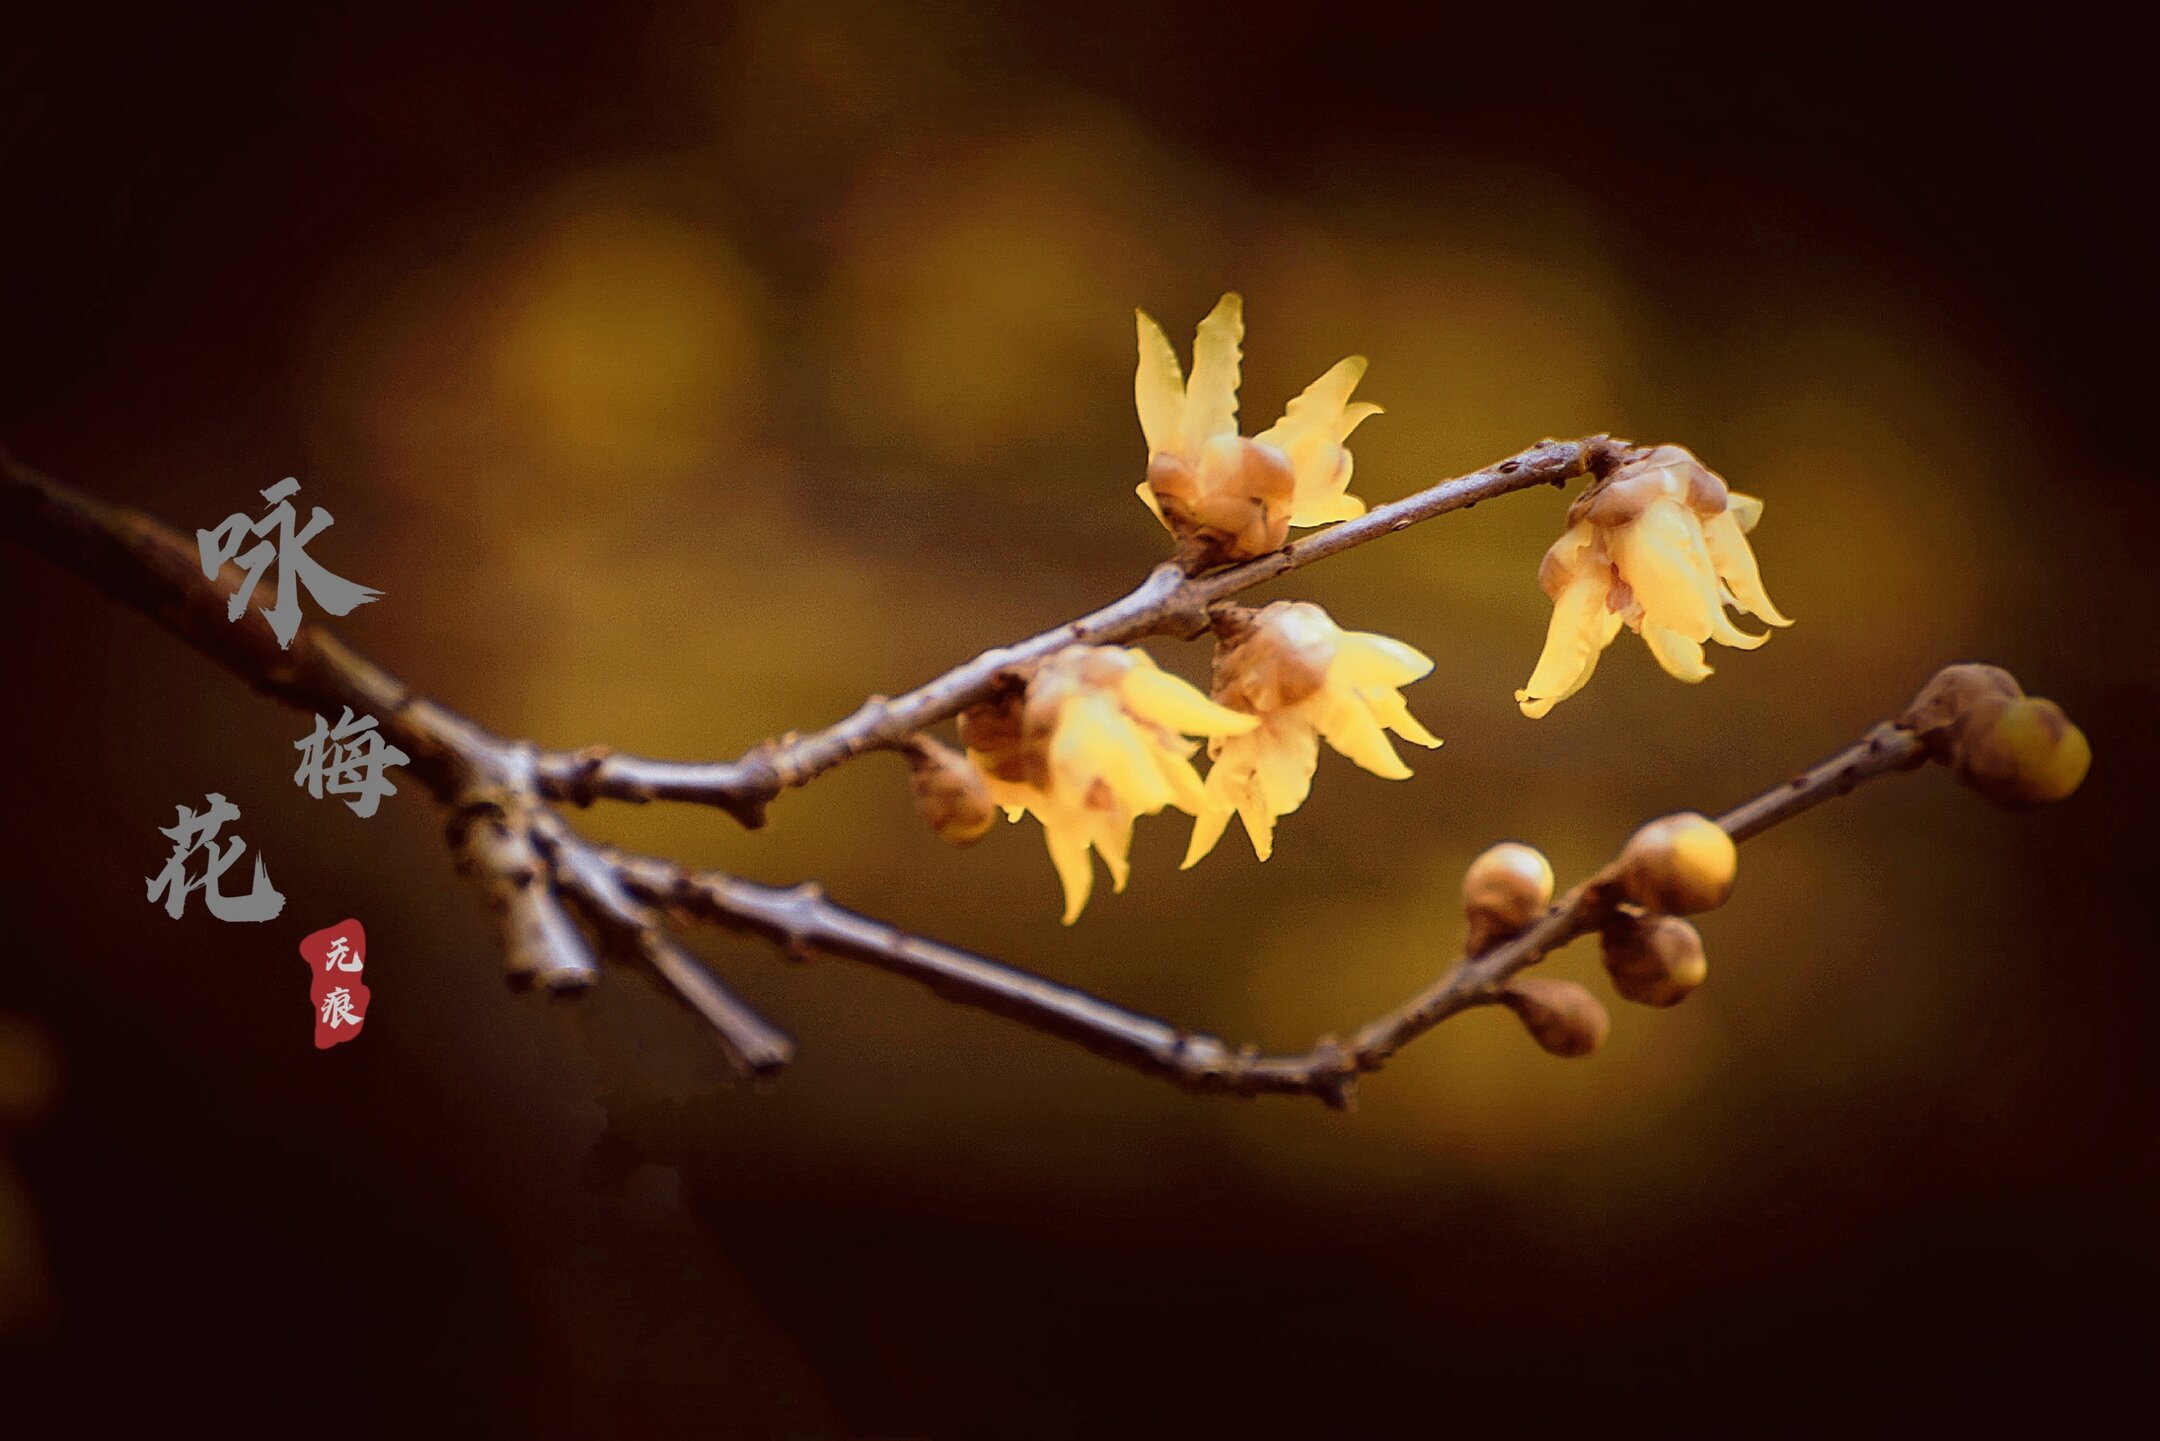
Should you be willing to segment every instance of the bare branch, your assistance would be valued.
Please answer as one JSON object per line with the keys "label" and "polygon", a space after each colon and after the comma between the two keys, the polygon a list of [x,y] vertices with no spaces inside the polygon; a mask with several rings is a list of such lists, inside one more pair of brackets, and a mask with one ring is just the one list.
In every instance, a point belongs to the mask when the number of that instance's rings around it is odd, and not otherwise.
{"label": "bare branch", "polygon": [[[1196,1092],[1313,1095],[1338,1108],[1352,1103],[1356,1080],[1452,1015],[1502,999],[1507,981],[1626,907],[1618,861],[1593,875],[1518,932],[1456,962],[1428,988],[1343,1041],[1325,1036],[1305,1053],[1272,1055],[1178,1027],[988,958],[907,933],[832,903],[815,884],[781,889],[598,847],[575,834],[548,800],[614,798],[705,800],[754,825],[769,798],[871,748],[892,748],[986,694],[1006,671],[1071,645],[1200,632],[1239,592],[1372,538],[1515,489],[1605,471],[1627,452],[1619,441],[1547,442],[1503,463],[1330,528],[1263,559],[1195,577],[1161,566],[1130,595],[1078,621],[979,657],[897,700],[874,699],[827,731],[768,742],[737,762],[698,766],[639,760],[601,750],[551,754],[497,736],[421,696],[311,622],[282,650],[258,611],[228,621],[223,603],[235,576],[205,579],[194,547],[155,520],[92,500],[0,454],[0,526],[150,616],[264,692],[303,709],[371,712],[449,814],[452,849],[495,913],[512,979],[572,993],[597,978],[595,951],[563,905],[567,900],[605,947],[645,964],[711,1024],[741,1074],[768,1075],[792,1059],[792,1043],[712,977],[665,929],[667,914],[760,936],[797,955],[834,955],[917,981],[944,998],[998,1015]],[[1982,788],[2008,784],[1957,725],[2018,691],[2008,673],[1967,665],[1944,670],[1907,712],[1816,767],[1728,812],[1716,823],[1740,842],[1867,781],[1939,759]]]}
{"label": "bare branch", "polygon": [[1492,466],[1439,484],[1323,529],[1266,556],[1198,576],[1189,576],[1174,562],[1158,566],[1132,592],[1081,618],[1012,645],[994,648],[901,696],[872,696],[847,718],[814,733],[770,738],[728,762],[668,762],[616,753],[603,746],[543,754],[538,762],[541,791],[551,798],[584,805],[601,798],[638,802],[669,800],[716,806],[751,828],[761,824],[769,801],[868,751],[894,748],[918,731],[952,717],[990,694],[1002,676],[1077,644],[1119,644],[1159,634],[1193,636],[1207,627],[1209,607],[1322,559],[1419,523],[1515,491],[1608,471],[1629,452],[1627,444],[1601,436],[1574,441],[1544,441]]}
{"label": "bare branch", "polygon": [[[1340,1109],[1352,1104],[1357,1076],[1381,1069],[1394,1054],[1454,1014],[1499,1000],[1504,982],[1602,924],[1622,902],[1617,861],[1577,886],[1527,928],[1477,955],[1461,957],[1427,990],[1361,1028],[1347,1044],[1329,1035],[1301,1054],[1268,1054],[1185,1029],[969,952],[905,932],[839,906],[811,884],[781,890],[648,857],[602,852],[639,894],[680,914],[764,938],[798,955],[821,953],[861,963],[919,982],[941,997],[1001,1016],[1190,1090],[1209,1093],[1313,1095]],[[1910,730],[1884,722],[1859,741],[1804,774],[1729,811],[1716,822],[1737,840],[1748,838],[1875,778],[1914,768],[1929,758],[1922,740]]]}

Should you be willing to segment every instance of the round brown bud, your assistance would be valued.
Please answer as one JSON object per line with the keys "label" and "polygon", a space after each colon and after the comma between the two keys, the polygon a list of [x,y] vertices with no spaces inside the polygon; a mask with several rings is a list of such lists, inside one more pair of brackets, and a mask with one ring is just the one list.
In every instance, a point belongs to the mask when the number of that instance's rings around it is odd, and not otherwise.
{"label": "round brown bud", "polygon": [[1641,919],[1621,915],[1603,929],[1603,962],[1619,995],[1632,1002],[1657,1007],[1673,1006],[1685,998],[1707,978],[1707,963],[1700,935],[1692,924],[1678,917],[1664,916]]}
{"label": "round brown bud", "polygon": [[2055,702],[2034,696],[2000,700],[1977,707],[1960,728],[1953,747],[1953,765],[1965,783],[1999,804],[2023,810],[2060,800],[2074,792],[2084,780],[2091,762],[2090,746],[2085,736]]}
{"label": "round brown bud", "polygon": [[1609,1031],[1609,1018],[1604,1008],[1588,990],[1573,982],[1554,978],[1522,977],[1509,982],[1501,993],[1501,1002],[1514,1012],[1541,1048],[1553,1055],[1568,1058],[1587,1056],[1598,1049]]}
{"label": "round brown bud", "polygon": [[1474,955],[1527,927],[1551,903],[1555,877],[1549,861],[1535,848],[1514,841],[1492,846],[1475,859],[1464,875],[1463,898],[1469,928],[1467,948]]}
{"label": "round brown bud", "polygon": [[956,846],[970,846],[987,834],[997,815],[981,773],[966,757],[927,737],[918,737],[907,753],[910,769],[910,789],[915,809],[939,838]]}
{"label": "round brown bud", "polygon": [[1729,897],[1735,878],[1738,855],[1733,840],[1722,828],[1698,813],[1677,813],[1646,824],[1630,840],[1621,857],[1621,882],[1628,897],[1649,912],[1664,914],[1690,914],[1715,909]]}

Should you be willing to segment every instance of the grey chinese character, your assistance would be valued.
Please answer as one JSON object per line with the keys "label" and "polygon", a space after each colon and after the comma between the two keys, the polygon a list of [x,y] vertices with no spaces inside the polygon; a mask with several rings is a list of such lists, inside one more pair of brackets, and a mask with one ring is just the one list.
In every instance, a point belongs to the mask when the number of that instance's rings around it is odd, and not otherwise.
{"label": "grey chinese character", "polygon": [[395,794],[395,787],[382,773],[387,767],[405,764],[411,758],[383,740],[372,715],[356,718],[348,706],[334,728],[319,714],[312,734],[294,745],[303,755],[293,779],[315,797],[346,795],[355,797],[346,803],[361,819],[374,815],[382,796]]}
{"label": "grey chinese character", "polygon": [[333,1031],[343,1024],[349,1024],[357,1027],[366,1019],[353,1011],[353,1000],[350,991],[343,987],[337,987],[328,992],[323,1002],[321,1012],[321,1022]]}
{"label": "grey chinese character", "polygon": [[[281,646],[288,648],[301,620],[298,590],[304,587],[325,611],[339,617],[380,596],[380,591],[334,576],[307,554],[305,546],[335,520],[325,509],[314,507],[305,528],[295,534],[295,513],[289,498],[301,489],[297,479],[288,478],[260,492],[271,507],[260,520],[251,522],[244,513],[235,513],[213,530],[197,530],[199,556],[205,577],[215,580],[222,565],[237,558],[245,573],[244,581],[228,602],[228,620],[238,621],[254,589],[274,558],[279,564],[276,601],[262,610]],[[241,546],[248,535],[266,537],[242,555]]]}
{"label": "grey chinese character", "polygon": [[[230,922],[262,922],[279,915],[286,899],[269,882],[260,852],[255,859],[253,887],[246,895],[229,897],[220,892],[219,879],[238,859],[247,842],[236,836],[221,850],[217,837],[224,823],[239,819],[240,810],[219,793],[208,793],[206,810],[200,815],[179,805],[177,825],[159,831],[175,842],[174,852],[158,876],[147,880],[147,897],[154,905],[163,894],[168,915],[180,919],[188,892],[200,890],[213,917]],[[198,848],[206,854],[206,866],[200,877],[187,876],[184,863]]]}

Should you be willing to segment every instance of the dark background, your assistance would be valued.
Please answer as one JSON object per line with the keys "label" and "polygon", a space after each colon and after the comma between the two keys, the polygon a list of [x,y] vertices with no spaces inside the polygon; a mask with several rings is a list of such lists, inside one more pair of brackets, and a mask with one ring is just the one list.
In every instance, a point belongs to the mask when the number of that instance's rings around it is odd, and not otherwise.
{"label": "dark background", "polygon": [[[812,723],[1112,595],[1159,552],[1135,503],[1129,306],[1146,305],[1179,341],[1221,288],[1246,292],[1248,423],[1349,349],[1372,355],[1357,490],[1382,499],[1560,433],[1681,441],[1769,506],[1756,548],[1793,629],[1694,690],[1669,682],[1624,638],[1591,688],[1534,725],[1509,703],[1543,636],[1534,565],[1562,507],[1531,495],[1335,561],[1295,591],[1436,656],[1411,704],[1450,744],[1395,788],[1331,762],[1264,869],[1237,845],[1179,877],[1175,823],[1144,824],[1133,887],[1064,932],[1033,829],[952,854],[922,835],[879,757],[786,802],[757,836],[707,814],[597,812],[595,832],[777,882],[819,875],[843,901],[1231,1037],[1297,1045],[1399,999],[1451,953],[1460,868],[1489,840],[1520,835],[1579,875],[1648,814],[1723,806],[1845,742],[1949,658],[1997,659],[2081,720],[2099,757],[2084,792],[2045,814],[2002,816],[1933,774],[1880,787],[1747,847],[1735,903],[1705,923],[1714,982],[1673,1013],[1622,1012],[1599,1058],[1549,1062],[1495,1013],[1466,1016],[1371,1082],[1359,1114],[1193,1099],[838,963],[786,968],[746,942],[704,948],[803,1043],[798,1067],[766,1095],[722,1088],[695,1028],[629,982],[571,1013],[503,995],[485,927],[411,787],[365,823],[289,783],[302,718],[279,711],[43,561],[3,549],[0,1010],[13,1019],[17,1120],[0,1183],[8,1422],[205,1415],[244,1431],[1000,1436],[1550,1430],[1621,1419],[1732,1432],[2140,1406],[2155,1336],[2155,999],[2144,873],[2154,714],[2148,113],[2141,48],[2058,7],[2015,27],[1935,10],[1844,19],[1730,7],[1688,24],[1603,15],[1103,4],[1029,8],[777,0],[747,7],[23,10],[0,33],[0,441],[36,465],[192,530],[288,474],[338,517],[317,557],[387,594],[341,629],[416,684],[507,733],[707,756]],[[231,795],[289,908],[260,929],[145,906],[174,803]],[[349,914],[367,923],[377,1017],[354,1045],[312,1051],[294,942]]]}

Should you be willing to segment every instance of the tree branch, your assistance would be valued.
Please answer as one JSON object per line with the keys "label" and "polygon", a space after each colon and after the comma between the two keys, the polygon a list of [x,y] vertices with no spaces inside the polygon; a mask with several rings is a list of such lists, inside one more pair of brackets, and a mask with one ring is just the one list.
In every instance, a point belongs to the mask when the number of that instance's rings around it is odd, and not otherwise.
{"label": "tree branch", "polygon": [[[1156,633],[1198,634],[1214,606],[1251,587],[1379,536],[1495,495],[1607,469],[1627,452],[1620,441],[1546,442],[1502,463],[1380,508],[1257,560],[1197,577],[1163,565],[1120,601],[1017,645],[991,650],[897,700],[874,699],[826,731],[768,741],[735,762],[686,766],[605,752],[546,752],[500,737],[413,691],[310,620],[282,650],[258,609],[228,621],[225,603],[238,574],[205,579],[195,546],[153,519],[95,501],[0,454],[0,526],[150,617],[265,693],[300,708],[371,713],[446,811],[453,854],[491,906],[512,982],[574,993],[598,979],[596,949],[572,914],[609,950],[646,966],[710,1023],[739,1073],[766,1075],[790,1061],[793,1043],[714,979],[665,929],[668,915],[763,937],[796,955],[830,954],[917,981],[942,997],[1006,1018],[1198,1093],[1314,1095],[1339,1108],[1352,1103],[1356,1081],[1453,1014],[1501,999],[1507,980],[1605,922],[1623,905],[1617,861],[1579,885],[1517,933],[1457,962],[1426,990],[1360,1029],[1347,1044],[1326,1036],[1304,1053],[1272,1055],[1181,1028],[985,957],[905,932],[832,903],[815,884],[782,889],[596,846],[571,829],[549,800],[670,799],[710,802],[754,826],[769,798],[872,748],[893,747],[985,695],[1004,673],[1073,644],[1118,642]],[[1806,773],[1731,810],[1717,822],[1738,842],[1868,781],[1933,759],[1952,760],[1937,713],[1919,706]]]}
{"label": "tree branch", "polygon": [[819,731],[768,738],[731,762],[671,762],[621,754],[603,746],[540,755],[537,768],[543,795],[583,806],[601,798],[638,802],[668,800],[715,806],[750,828],[761,825],[769,801],[868,751],[891,748],[987,697],[1003,676],[1076,644],[1113,645],[1164,633],[1191,637],[1206,628],[1210,606],[1320,560],[1429,519],[1516,491],[1608,471],[1630,452],[1628,444],[1602,436],[1573,441],[1544,441],[1500,462],[1376,508],[1361,517],[1329,526],[1264,557],[1193,577],[1172,562],[1156,567],[1133,591],[1092,613],[1012,645],[996,647],[899,697],[872,696],[848,717]]}
{"label": "tree branch", "polygon": [[[920,983],[938,995],[1083,1046],[1101,1056],[1199,1093],[1312,1095],[1339,1109],[1353,1103],[1357,1076],[1381,1069],[1398,1051],[1456,1013],[1498,1001],[1505,981],[1603,924],[1622,903],[1617,860],[1572,890],[1524,930],[1476,955],[1461,957],[1429,988],[1361,1028],[1347,1044],[1327,1035],[1302,1054],[1267,1054],[1182,1028],[972,953],[896,929],[833,903],[813,884],[781,890],[648,857],[608,851],[602,853],[640,895],[679,914],[766,939],[796,955],[825,954],[868,965]],[[1716,820],[1737,841],[1759,834],[1867,781],[1919,766],[1929,755],[1914,731],[1883,722],[1865,737],[1807,772],[1731,810]]]}

